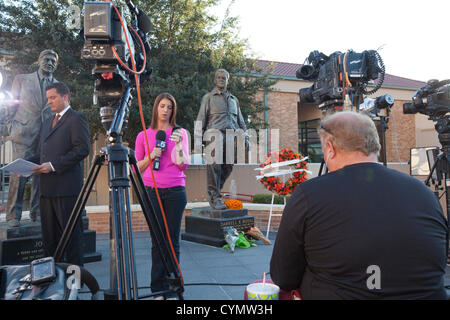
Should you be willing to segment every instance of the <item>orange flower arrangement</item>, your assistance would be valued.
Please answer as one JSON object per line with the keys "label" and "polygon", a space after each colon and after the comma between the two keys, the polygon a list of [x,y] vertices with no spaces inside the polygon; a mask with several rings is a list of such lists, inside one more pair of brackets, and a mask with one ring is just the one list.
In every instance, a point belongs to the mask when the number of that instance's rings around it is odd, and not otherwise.
{"label": "orange flower arrangement", "polygon": [[226,205],[227,209],[242,209],[243,207],[242,201],[233,199],[231,200],[227,200],[223,203]]}
{"label": "orange flower arrangement", "polygon": [[[307,180],[307,173],[304,171],[300,171],[292,174],[292,177],[288,179],[284,184],[279,177],[265,177],[259,180],[264,186],[268,190],[282,196],[288,195],[292,193],[299,184]],[[273,153],[268,153],[265,161],[259,166],[263,168],[268,165],[272,163],[271,157],[273,155],[278,158],[279,163],[280,162],[297,159],[301,159],[304,157],[298,153],[293,152],[291,149],[286,148],[271,154]],[[301,169],[308,170],[307,161],[302,161],[290,167],[293,169]]]}

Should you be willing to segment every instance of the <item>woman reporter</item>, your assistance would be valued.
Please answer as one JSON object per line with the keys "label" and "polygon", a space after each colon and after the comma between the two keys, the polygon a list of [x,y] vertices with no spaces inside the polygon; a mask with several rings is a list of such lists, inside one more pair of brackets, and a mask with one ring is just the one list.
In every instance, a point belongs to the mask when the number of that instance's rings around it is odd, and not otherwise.
{"label": "woman reporter", "polygon": [[[152,117],[151,126],[147,131],[149,148],[147,148],[144,131],[140,132],[136,138],[135,151],[138,167],[143,176],[144,183],[163,231],[165,228],[151,173],[150,164],[148,157],[148,149],[152,162],[158,157],[160,164],[159,170],[152,170],[165,215],[171,240],[178,260],[180,248],[180,233],[182,217],[187,201],[185,187],[185,176],[184,171],[188,166],[189,151],[187,133],[185,129],[181,128],[173,130],[176,125],[177,104],[175,99],[170,93],[161,93],[155,100]],[[152,255],[151,288],[152,292],[167,291],[169,287],[166,271],[153,238],[152,245]],[[157,131],[164,130],[166,146],[164,150],[156,146]],[[175,298],[177,293],[168,293],[170,294],[156,296],[155,299],[159,300]]]}

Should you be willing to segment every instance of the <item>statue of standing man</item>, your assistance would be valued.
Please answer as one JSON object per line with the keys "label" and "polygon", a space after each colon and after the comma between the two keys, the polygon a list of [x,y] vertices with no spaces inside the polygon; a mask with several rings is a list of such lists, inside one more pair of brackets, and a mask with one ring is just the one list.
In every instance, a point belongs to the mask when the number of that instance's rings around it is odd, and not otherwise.
{"label": "statue of standing man", "polygon": [[[48,117],[52,115],[51,110],[47,103],[46,92],[46,87],[52,83],[59,82],[52,76],[57,67],[58,56],[55,51],[47,49],[41,52],[38,60],[39,68],[36,72],[29,74],[19,74],[14,78],[11,91],[14,99],[20,101],[10,109],[8,116],[11,122],[10,137],[12,144],[12,154],[13,160],[20,158],[24,158],[26,153],[34,152],[37,148],[34,144],[38,142],[36,138],[40,133],[41,123]],[[8,227],[17,227],[20,225],[25,187],[28,178],[11,175],[9,189],[6,220],[8,221]],[[33,175],[32,180],[30,217],[32,221],[39,221],[40,214],[39,209],[39,175]]]}
{"label": "statue of standing man", "polygon": [[[207,190],[209,197],[209,203],[212,209],[225,210],[226,206],[222,200],[220,191],[223,187],[226,180],[231,174],[233,167],[233,163],[227,163],[226,150],[226,130],[231,129],[235,130],[242,129],[245,133],[247,130],[240,108],[238,99],[230,93],[227,89],[229,78],[229,73],[224,69],[218,69],[215,74],[214,81],[216,87],[210,92],[203,97],[197,120],[201,122],[202,133],[209,129],[216,129],[220,131],[222,135],[222,146],[216,144],[215,149],[222,147],[223,160],[216,161],[216,158],[213,163],[207,163]],[[248,146],[248,138],[246,135],[246,143]]]}

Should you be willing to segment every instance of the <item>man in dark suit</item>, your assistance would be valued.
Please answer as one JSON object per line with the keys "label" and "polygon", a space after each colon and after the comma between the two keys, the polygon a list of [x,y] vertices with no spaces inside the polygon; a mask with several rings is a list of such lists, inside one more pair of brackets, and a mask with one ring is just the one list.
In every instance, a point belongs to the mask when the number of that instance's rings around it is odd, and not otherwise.
{"label": "man in dark suit", "polygon": [[[41,165],[32,168],[36,173],[40,173],[40,187],[41,195],[40,200],[42,235],[44,249],[46,256],[52,256],[55,252],[83,184],[82,160],[88,156],[90,150],[89,127],[85,117],[71,108],[69,104],[69,88],[60,82],[48,86],[46,92],[47,99],[52,111],[55,115],[52,119],[48,119],[43,123],[37,151]],[[66,262],[82,266],[82,231],[81,222],[78,221],[66,250]]]}

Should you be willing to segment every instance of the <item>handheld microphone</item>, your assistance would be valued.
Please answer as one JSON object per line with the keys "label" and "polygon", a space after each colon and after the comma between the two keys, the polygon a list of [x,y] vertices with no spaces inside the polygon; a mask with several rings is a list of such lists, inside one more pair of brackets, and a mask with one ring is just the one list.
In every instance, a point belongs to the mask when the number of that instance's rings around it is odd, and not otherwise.
{"label": "handheld microphone", "polygon": [[[166,147],[166,143],[165,141],[166,137],[166,133],[162,130],[159,130],[156,134],[156,148],[161,148],[163,152],[164,151]],[[153,170],[159,170],[160,168],[160,158],[158,157],[156,157],[153,162]]]}

